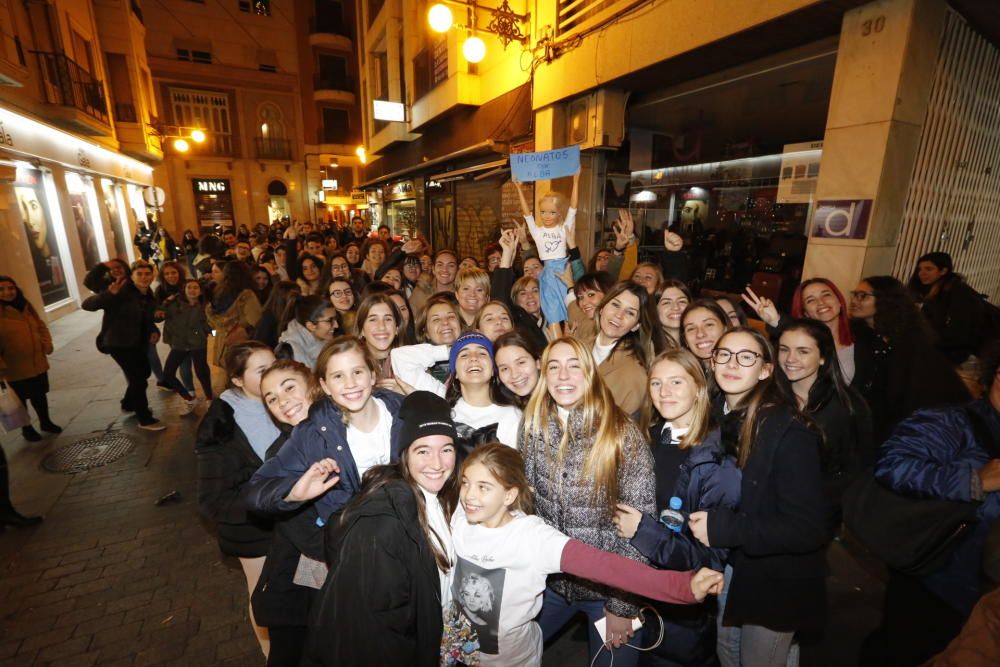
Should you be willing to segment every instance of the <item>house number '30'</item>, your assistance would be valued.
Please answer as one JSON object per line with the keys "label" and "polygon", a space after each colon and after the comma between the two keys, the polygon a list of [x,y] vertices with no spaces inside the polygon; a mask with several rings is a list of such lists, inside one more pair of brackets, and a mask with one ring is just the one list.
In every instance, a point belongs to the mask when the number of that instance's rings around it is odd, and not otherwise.
{"label": "house number '30'", "polygon": [[880,15],[874,19],[865,20],[862,24],[862,36],[868,36],[873,33],[879,33],[883,31],[885,24],[885,16]]}

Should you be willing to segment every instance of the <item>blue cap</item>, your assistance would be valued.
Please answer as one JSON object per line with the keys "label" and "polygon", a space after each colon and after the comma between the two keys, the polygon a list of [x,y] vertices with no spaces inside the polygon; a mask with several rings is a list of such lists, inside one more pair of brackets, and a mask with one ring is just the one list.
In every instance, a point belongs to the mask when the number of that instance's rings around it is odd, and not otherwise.
{"label": "blue cap", "polygon": [[449,373],[454,375],[456,362],[458,355],[463,348],[469,345],[480,345],[486,349],[492,362],[494,355],[493,345],[487,336],[477,331],[471,331],[459,337],[454,343],[451,348],[449,358]]}

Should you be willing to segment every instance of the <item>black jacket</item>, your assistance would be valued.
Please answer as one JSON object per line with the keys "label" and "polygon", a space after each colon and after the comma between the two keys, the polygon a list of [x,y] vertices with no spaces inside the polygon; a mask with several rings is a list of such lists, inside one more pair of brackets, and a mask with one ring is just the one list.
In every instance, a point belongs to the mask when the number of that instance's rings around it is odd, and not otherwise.
{"label": "black jacket", "polygon": [[[199,480],[199,501],[202,515],[216,524],[220,549],[227,555],[250,558],[265,556],[270,546],[273,524],[270,518],[251,512],[242,498],[242,488],[263,463],[236,422],[233,408],[223,399],[215,399],[199,425],[196,438]],[[269,449],[269,453],[276,452],[287,437],[283,433]]]}
{"label": "black jacket", "polygon": [[98,350],[109,351],[117,349],[144,347],[148,344],[152,334],[158,332],[155,322],[157,302],[151,289],[144,294],[129,281],[125,283],[117,294],[106,289],[85,299],[81,305],[84,310],[94,312],[104,310],[101,330],[97,338]]}
{"label": "black jacket", "polygon": [[762,418],[751,454],[742,470],[741,503],[738,511],[720,508],[708,512],[709,543],[714,547],[729,547],[733,573],[724,616],[726,624],[747,624],[760,625],[776,631],[822,630],[826,617],[825,580],[827,572],[824,553],[828,538],[820,461],[820,437],[785,409],[770,408]]}
{"label": "black jacket", "polygon": [[976,353],[983,341],[982,329],[983,297],[975,290],[958,277],[953,277],[941,289],[935,297],[924,302],[922,308],[923,313],[938,336],[934,346],[943,353],[953,365],[961,364],[972,354]]}
{"label": "black jacket", "polygon": [[313,664],[341,667],[367,665],[383,667],[436,667],[439,663],[439,653],[443,627],[438,570],[430,547],[419,523],[417,499],[413,490],[407,483],[400,480],[391,482],[345,509],[344,520],[328,523],[327,546],[330,573],[322,590],[315,621],[310,633],[309,654]]}

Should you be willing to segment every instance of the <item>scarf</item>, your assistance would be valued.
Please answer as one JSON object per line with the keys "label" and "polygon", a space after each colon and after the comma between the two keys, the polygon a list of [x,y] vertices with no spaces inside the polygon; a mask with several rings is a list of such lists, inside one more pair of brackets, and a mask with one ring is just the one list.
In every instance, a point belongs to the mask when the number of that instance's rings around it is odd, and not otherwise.
{"label": "scarf", "polygon": [[272,420],[261,399],[249,397],[240,389],[227,389],[218,397],[233,408],[236,423],[243,432],[252,448],[261,461],[265,461],[267,450],[280,434],[279,430]]}

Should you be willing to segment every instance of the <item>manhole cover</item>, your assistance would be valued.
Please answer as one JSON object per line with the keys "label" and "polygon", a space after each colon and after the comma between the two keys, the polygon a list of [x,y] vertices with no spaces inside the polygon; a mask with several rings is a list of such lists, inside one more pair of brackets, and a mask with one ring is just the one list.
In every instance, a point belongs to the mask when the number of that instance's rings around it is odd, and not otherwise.
{"label": "manhole cover", "polygon": [[58,472],[72,474],[109,464],[128,454],[134,447],[133,441],[127,436],[114,432],[107,432],[97,436],[84,439],[49,454],[42,462],[43,467],[50,472]]}

